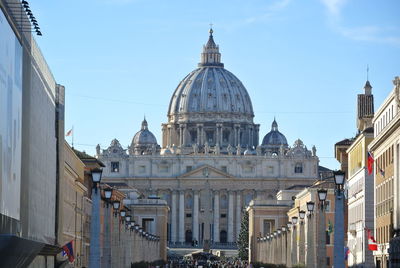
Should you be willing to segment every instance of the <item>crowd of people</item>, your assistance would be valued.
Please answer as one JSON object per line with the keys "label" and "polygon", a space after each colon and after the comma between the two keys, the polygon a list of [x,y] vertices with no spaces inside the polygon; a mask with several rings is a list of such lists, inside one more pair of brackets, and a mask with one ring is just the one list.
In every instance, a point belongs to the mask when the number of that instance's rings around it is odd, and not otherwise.
{"label": "crowd of people", "polygon": [[202,260],[184,259],[180,259],[178,260],[170,260],[168,264],[168,268],[222,268],[246,268],[250,267],[247,261],[237,260]]}

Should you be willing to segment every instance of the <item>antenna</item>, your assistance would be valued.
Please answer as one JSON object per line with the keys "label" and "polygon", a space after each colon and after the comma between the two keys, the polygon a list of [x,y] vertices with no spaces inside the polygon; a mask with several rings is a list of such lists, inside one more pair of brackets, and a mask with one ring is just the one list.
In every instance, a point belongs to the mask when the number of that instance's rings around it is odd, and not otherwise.
{"label": "antenna", "polygon": [[366,72],[367,74],[367,82],[369,79],[369,65],[367,64]]}

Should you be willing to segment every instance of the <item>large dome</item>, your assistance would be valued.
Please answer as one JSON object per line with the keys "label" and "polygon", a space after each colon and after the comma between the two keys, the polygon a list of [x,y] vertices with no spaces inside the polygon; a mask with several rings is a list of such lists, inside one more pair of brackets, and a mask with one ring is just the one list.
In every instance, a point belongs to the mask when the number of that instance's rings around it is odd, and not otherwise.
{"label": "large dome", "polygon": [[230,72],[224,68],[218,46],[214,42],[212,28],[208,40],[203,47],[201,58],[198,68],[191,72],[181,81],[171,97],[168,113],[168,122],[162,125],[162,148],[166,150],[170,148],[179,148],[179,153],[186,154],[197,152],[232,153],[233,146],[238,153],[247,147],[251,148],[258,145],[259,135],[259,125],[253,122],[254,115],[251,101],[248,92],[240,80]]}
{"label": "large dome", "polygon": [[252,121],[254,115],[251,100],[246,89],[240,80],[233,74],[224,68],[224,66],[220,61],[219,47],[215,43],[213,39],[212,30],[210,30],[210,34],[208,42],[203,48],[203,52],[201,55],[201,61],[198,68],[187,75],[179,84],[172,96],[169,107],[168,116],[170,122],[178,122],[187,121],[191,122],[200,121],[210,121],[218,119],[231,122],[235,121],[239,123]]}

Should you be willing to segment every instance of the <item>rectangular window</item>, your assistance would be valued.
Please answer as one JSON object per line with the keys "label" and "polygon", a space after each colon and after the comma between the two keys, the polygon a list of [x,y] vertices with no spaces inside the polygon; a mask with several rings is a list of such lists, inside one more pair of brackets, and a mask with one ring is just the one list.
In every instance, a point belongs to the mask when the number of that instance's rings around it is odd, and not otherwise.
{"label": "rectangular window", "polygon": [[112,173],[116,172],[115,173],[119,172],[119,162],[111,162],[111,171]]}
{"label": "rectangular window", "polygon": [[227,215],[225,214],[221,214],[221,216],[220,214],[221,218],[226,218]]}
{"label": "rectangular window", "polygon": [[328,257],[327,256],[326,261],[327,266],[330,266],[330,257]]}
{"label": "rectangular window", "polygon": [[329,245],[330,243],[330,236],[329,231],[326,231],[326,244]]}
{"label": "rectangular window", "polygon": [[224,131],[223,132],[223,143],[228,143],[229,141],[230,132],[226,130]]}
{"label": "rectangular window", "polygon": [[295,173],[303,173],[303,168],[302,163],[296,163],[295,168]]}
{"label": "rectangular window", "polygon": [[191,218],[192,216],[192,214],[191,213],[187,213],[186,216],[187,218]]}
{"label": "rectangular window", "polygon": [[326,212],[330,212],[330,206],[331,208],[330,200],[326,200],[325,203],[325,210]]}
{"label": "rectangular window", "polygon": [[197,131],[190,131],[191,143],[196,143],[197,141]]}
{"label": "rectangular window", "polygon": [[273,166],[269,166],[268,169],[268,174],[273,174],[274,172],[274,167]]}
{"label": "rectangular window", "polygon": [[210,145],[214,143],[214,131],[206,131],[206,137],[207,141]]}
{"label": "rectangular window", "polygon": [[186,166],[186,172],[188,172],[192,171],[192,168],[194,167],[190,166]]}
{"label": "rectangular window", "polygon": [[169,166],[167,165],[160,165],[159,168],[159,172],[161,173],[165,173],[169,171]]}
{"label": "rectangular window", "polygon": [[221,166],[221,170],[226,173],[227,171],[227,166]]}
{"label": "rectangular window", "polygon": [[146,173],[146,166],[142,165],[138,167],[139,173],[144,174],[142,173]]}
{"label": "rectangular window", "polygon": [[251,166],[247,166],[243,167],[243,172],[246,173],[252,173],[253,171],[253,167]]}
{"label": "rectangular window", "polygon": [[274,225],[274,221],[272,220],[264,220],[263,223],[263,236],[265,236],[269,233],[271,233]]}

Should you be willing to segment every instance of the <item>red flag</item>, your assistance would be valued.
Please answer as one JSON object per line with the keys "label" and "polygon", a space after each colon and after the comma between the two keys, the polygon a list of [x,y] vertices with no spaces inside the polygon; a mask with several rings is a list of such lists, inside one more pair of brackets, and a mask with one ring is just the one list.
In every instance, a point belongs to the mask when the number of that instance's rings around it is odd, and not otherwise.
{"label": "red flag", "polygon": [[368,171],[368,175],[371,175],[373,171],[373,166],[374,160],[371,152],[368,151],[368,156],[367,165]]}
{"label": "red flag", "polygon": [[68,242],[70,243],[65,244],[62,248],[64,252],[65,252],[68,257],[69,262],[71,262],[71,264],[74,260],[73,245],[73,241]]}
{"label": "red flag", "polygon": [[68,131],[65,136],[71,136],[73,132],[73,129],[72,129]]}
{"label": "red flag", "polygon": [[371,230],[370,230],[367,228],[366,228],[368,236],[368,246],[369,250],[373,251],[377,251],[378,247],[377,249],[377,243],[373,236],[371,234]]}

